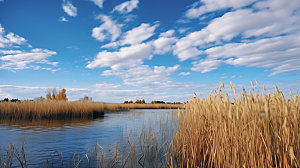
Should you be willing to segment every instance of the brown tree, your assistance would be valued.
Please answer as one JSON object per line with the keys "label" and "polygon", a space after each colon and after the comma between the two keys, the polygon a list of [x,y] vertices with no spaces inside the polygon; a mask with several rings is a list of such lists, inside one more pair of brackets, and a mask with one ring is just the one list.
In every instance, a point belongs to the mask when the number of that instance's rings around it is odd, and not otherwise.
{"label": "brown tree", "polygon": [[62,100],[66,101],[67,100],[66,95],[66,89],[63,88],[59,93],[60,94],[56,95],[56,100]]}

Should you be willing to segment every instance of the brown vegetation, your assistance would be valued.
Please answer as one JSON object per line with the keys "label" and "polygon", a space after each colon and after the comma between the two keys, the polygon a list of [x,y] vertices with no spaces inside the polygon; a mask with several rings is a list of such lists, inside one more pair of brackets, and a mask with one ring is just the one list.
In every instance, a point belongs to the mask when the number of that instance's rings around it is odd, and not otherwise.
{"label": "brown vegetation", "polygon": [[228,94],[221,91],[225,84],[221,83],[221,87],[213,91],[206,99],[195,97],[186,104],[186,111],[179,113],[178,120],[178,130],[173,138],[170,150],[167,155],[168,167],[267,167],[300,167],[300,95],[293,96],[291,93],[289,100],[284,96],[282,92],[277,89],[276,93],[265,94],[265,88],[261,94],[256,93],[252,82],[253,89],[247,94],[245,90],[238,96],[231,82],[231,88],[234,93],[234,104],[230,100]]}
{"label": "brown vegetation", "polygon": [[100,115],[103,115],[104,111],[109,110],[135,109],[172,109],[183,108],[183,105],[167,104],[130,104],[108,103],[97,103],[90,101],[75,101],[71,102],[65,101],[55,101],[52,100],[48,101],[22,101],[17,103],[9,102],[0,102],[0,119],[7,119],[16,120],[27,119],[31,120],[38,119],[56,119],[79,118],[83,118],[96,117]]}
{"label": "brown vegetation", "polygon": [[49,100],[65,100],[66,102],[67,98],[66,93],[66,89],[63,88],[57,95],[57,91],[56,88],[50,88],[48,89],[47,90],[46,99]]}
{"label": "brown vegetation", "polygon": [[99,104],[90,102],[78,101],[73,102],[63,101],[54,101],[24,101],[17,103],[8,102],[4,102],[0,103],[0,119],[7,119],[16,120],[27,119],[31,120],[40,119],[57,119],[78,118],[85,118],[94,117],[98,116],[102,114],[103,115],[104,108],[103,104]]}
{"label": "brown vegetation", "polygon": [[145,100],[143,99],[141,100],[136,100],[135,103],[138,104],[145,104]]}

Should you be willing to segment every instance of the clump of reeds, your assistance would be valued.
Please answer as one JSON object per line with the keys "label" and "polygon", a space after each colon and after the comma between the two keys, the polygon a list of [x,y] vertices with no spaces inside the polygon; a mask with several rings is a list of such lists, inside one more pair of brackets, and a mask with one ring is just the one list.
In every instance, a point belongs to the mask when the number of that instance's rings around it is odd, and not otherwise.
{"label": "clump of reeds", "polygon": [[69,102],[67,101],[23,101],[21,102],[15,102],[17,103],[9,102],[4,102],[0,103],[0,119],[16,120],[29,119],[27,120],[46,119],[61,119],[84,118],[97,117],[103,115],[104,111],[104,107],[103,104],[84,101]]}
{"label": "clump of reeds", "polygon": [[61,101],[50,100],[46,101],[32,101],[10,102],[0,102],[0,120],[6,119],[11,120],[27,120],[50,119],[61,119],[84,118],[89,118],[93,117],[94,118],[99,117],[104,115],[104,111],[118,111],[124,109],[172,109],[183,108],[183,104],[129,104],[107,103],[98,103],[90,101]]}
{"label": "clump of reeds", "polygon": [[167,157],[168,161],[168,167],[300,167],[300,95],[293,96],[291,92],[290,98],[286,98],[282,92],[276,87],[276,92],[265,93],[265,86],[262,93],[256,93],[255,88],[252,83],[253,89],[247,93],[244,88],[242,93],[238,96],[234,87],[230,82],[234,95],[234,102],[231,101],[227,93],[222,92],[224,85],[221,81],[221,85],[217,90],[213,90],[207,98],[203,98],[195,97],[186,104],[186,111],[181,113],[178,117],[178,130],[173,138]]}

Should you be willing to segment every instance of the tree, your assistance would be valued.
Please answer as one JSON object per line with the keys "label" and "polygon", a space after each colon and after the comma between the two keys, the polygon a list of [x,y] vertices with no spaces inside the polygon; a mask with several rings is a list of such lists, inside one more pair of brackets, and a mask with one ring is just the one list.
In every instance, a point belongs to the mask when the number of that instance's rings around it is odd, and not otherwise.
{"label": "tree", "polygon": [[57,92],[56,88],[48,88],[46,92],[46,99],[49,100],[56,100]]}
{"label": "tree", "polygon": [[67,100],[66,95],[66,89],[63,88],[59,93],[60,94],[56,95],[56,100],[62,100],[66,101]]}
{"label": "tree", "polygon": [[87,101],[92,101],[92,98],[88,96],[86,96],[80,100]]}

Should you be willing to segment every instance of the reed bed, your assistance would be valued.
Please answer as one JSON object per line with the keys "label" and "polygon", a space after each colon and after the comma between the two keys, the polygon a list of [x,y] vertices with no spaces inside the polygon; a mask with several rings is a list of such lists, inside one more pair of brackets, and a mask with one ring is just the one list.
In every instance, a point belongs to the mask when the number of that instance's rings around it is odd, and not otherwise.
{"label": "reed bed", "polygon": [[210,95],[206,98],[196,96],[189,101],[186,105],[186,111],[178,114],[178,129],[173,139],[166,157],[168,167],[255,167],[259,168],[264,167],[300,167],[300,97],[298,93],[294,97],[291,92],[290,98],[286,98],[280,90],[275,86],[277,91],[266,94],[264,88],[262,93],[256,93],[252,82],[253,89],[246,93],[244,88],[242,93],[238,96],[231,82],[231,88],[234,94],[234,103],[232,103],[227,93],[223,92],[224,85],[221,81],[221,85],[217,90],[213,90]]}
{"label": "reed bed", "polygon": [[6,119],[11,120],[23,120],[23,119],[27,120],[50,119],[62,119],[83,118],[87,118],[103,116],[105,112],[109,112],[122,110],[127,109],[173,109],[182,108],[185,106],[182,104],[130,104],[108,103],[97,103],[89,101],[74,101],[70,102],[66,101],[24,101],[20,102],[0,102],[0,120]]}
{"label": "reed bed", "polygon": [[103,115],[104,109],[104,105],[86,101],[66,102],[68,101],[23,101],[21,102],[4,102],[0,103],[0,119],[17,120],[27,119],[31,120],[44,119],[55,119],[84,118],[97,117]]}

